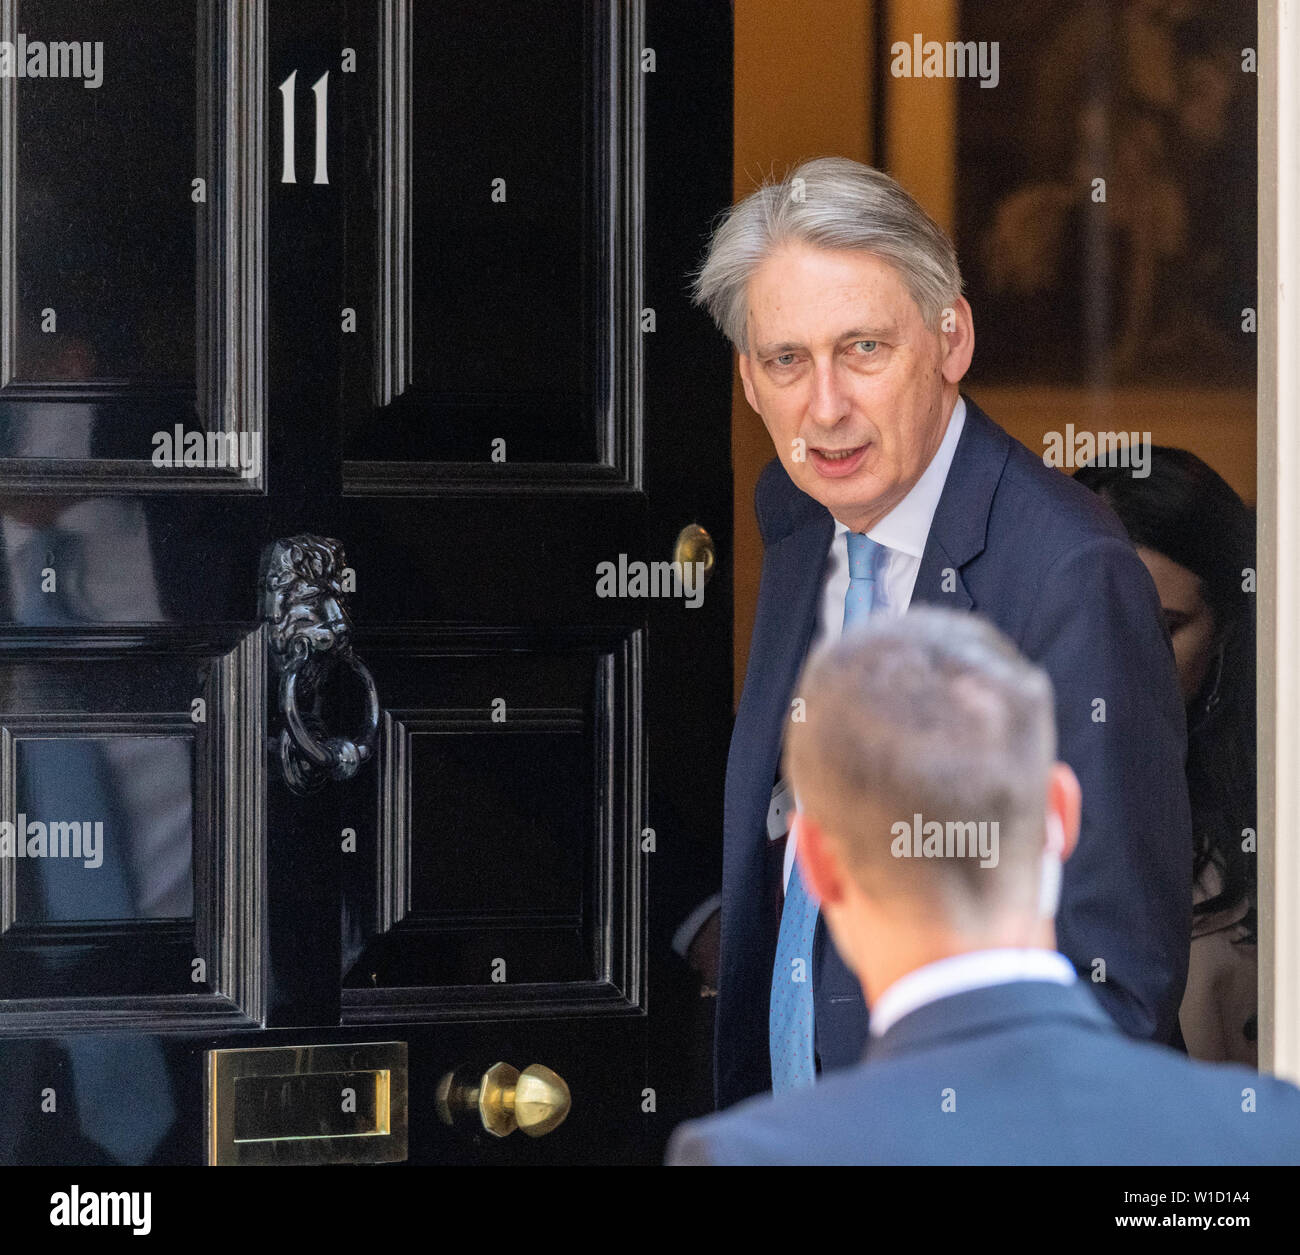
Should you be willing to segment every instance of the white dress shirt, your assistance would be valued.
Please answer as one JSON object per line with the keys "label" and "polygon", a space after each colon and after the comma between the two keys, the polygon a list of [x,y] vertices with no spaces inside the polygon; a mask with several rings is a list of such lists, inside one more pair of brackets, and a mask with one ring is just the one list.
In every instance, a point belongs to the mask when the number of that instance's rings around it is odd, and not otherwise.
{"label": "white dress shirt", "polygon": [[[940,446],[912,490],[865,534],[886,549],[871,611],[896,618],[907,612],[935,513],[947,479],[966,416],[965,400],[959,395]],[[850,580],[847,535],[849,528],[836,519],[822,583],[817,625],[809,649],[809,656],[840,638],[843,630],[844,606]],[[789,832],[784,854],[783,884],[787,886],[795,855],[798,830]]]}
{"label": "white dress shirt", "polygon": [[995,948],[955,955],[927,964],[908,973],[886,988],[870,1011],[869,1033],[878,1038],[904,1016],[933,1001],[965,991],[1021,980],[1041,980],[1066,985],[1074,983],[1077,978],[1072,963],[1057,951],[1032,948]]}

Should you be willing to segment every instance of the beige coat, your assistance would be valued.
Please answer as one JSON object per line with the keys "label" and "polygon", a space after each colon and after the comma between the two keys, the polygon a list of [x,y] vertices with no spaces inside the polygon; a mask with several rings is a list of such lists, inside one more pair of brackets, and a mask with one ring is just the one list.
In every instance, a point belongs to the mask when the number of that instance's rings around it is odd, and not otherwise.
{"label": "beige coat", "polygon": [[[1195,920],[1190,950],[1188,979],[1180,1010],[1180,1024],[1190,1057],[1213,1062],[1235,1062],[1257,1067],[1257,1043],[1244,1035],[1247,1021],[1258,1012],[1257,946],[1236,940],[1246,933],[1241,924],[1249,905],[1244,901],[1235,906]],[[1194,901],[1201,902],[1219,892],[1222,878],[1217,868],[1210,864],[1194,888]]]}

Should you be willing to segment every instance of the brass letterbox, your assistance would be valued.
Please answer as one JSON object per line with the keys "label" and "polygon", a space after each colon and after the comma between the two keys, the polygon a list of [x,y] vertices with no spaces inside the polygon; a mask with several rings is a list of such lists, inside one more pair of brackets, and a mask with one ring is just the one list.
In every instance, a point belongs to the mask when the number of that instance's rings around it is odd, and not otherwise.
{"label": "brass letterbox", "polygon": [[333,1045],[214,1050],[207,1052],[207,1162],[214,1165],[383,1163],[404,1161],[407,1155],[407,1045],[404,1041]]}

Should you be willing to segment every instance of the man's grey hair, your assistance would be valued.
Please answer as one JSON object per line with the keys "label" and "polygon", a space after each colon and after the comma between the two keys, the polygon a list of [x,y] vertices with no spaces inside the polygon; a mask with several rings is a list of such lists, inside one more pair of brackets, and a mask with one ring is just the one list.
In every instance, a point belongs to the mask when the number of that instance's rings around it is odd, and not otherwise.
{"label": "man's grey hair", "polygon": [[919,815],[928,820],[998,823],[1001,875],[980,868],[976,861],[941,859],[897,874],[940,878],[963,889],[963,898],[986,900],[999,896],[1006,880],[1025,882],[1041,858],[1048,781],[1056,750],[1053,687],[1046,672],[1019,653],[1009,639],[975,614],[924,606],[895,619],[873,616],[809,660],[794,694],[805,701],[804,720],[790,724],[787,749],[790,770],[810,814],[840,842],[851,865],[869,872],[898,866],[890,851],[890,823]]}
{"label": "man's grey hair", "polygon": [[953,306],[962,294],[962,281],[954,247],[945,233],[897,181],[879,170],[843,157],[823,157],[803,162],[780,181],[769,181],[733,207],[713,232],[703,264],[692,277],[692,294],[741,354],[747,352],[747,285],[757,268],[781,246],[794,241],[829,250],[857,250],[871,253],[892,265],[900,275],[928,327],[937,330],[943,309]]}

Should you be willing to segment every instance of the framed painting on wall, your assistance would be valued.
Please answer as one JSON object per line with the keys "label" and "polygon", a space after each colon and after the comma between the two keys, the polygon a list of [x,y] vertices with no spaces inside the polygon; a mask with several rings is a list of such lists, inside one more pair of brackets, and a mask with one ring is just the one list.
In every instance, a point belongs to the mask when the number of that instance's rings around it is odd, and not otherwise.
{"label": "framed painting on wall", "polygon": [[1155,442],[1188,446],[1215,465],[1248,499],[1254,496],[1257,77],[1252,63],[1257,6],[1197,0],[1086,0],[1065,6],[1048,0],[876,0],[875,163],[899,179],[953,237],[975,318],[976,349],[967,384],[1002,410],[998,418],[1033,448],[1043,424],[1150,429]]}

